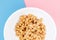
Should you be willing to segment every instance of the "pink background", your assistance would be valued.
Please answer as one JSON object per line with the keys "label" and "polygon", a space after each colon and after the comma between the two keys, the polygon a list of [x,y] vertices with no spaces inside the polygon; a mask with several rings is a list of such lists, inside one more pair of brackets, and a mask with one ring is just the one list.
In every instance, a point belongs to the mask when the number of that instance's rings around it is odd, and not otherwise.
{"label": "pink background", "polygon": [[25,0],[25,3],[27,7],[36,7],[41,9],[49,13],[52,17],[55,22],[57,30],[57,36],[56,40],[60,40],[60,26],[59,28],[60,24],[60,0]]}

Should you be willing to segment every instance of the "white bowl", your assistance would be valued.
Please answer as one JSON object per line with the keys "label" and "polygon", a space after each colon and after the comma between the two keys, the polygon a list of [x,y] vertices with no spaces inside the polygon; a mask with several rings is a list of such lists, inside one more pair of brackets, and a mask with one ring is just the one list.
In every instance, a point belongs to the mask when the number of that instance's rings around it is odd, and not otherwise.
{"label": "white bowl", "polygon": [[56,40],[56,26],[53,20],[50,15],[47,15],[49,14],[44,11],[38,8],[35,8],[29,7],[27,8],[23,8],[18,10],[11,15],[8,19],[5,24],[4,33],[4,40],[18,40],[18,38],[15,34],[15,29],[14,31],[15,25],[18,21],[20,16],[23,15],[32,14],[36,16],[38,17],[36,18],[43,18],[43,22],[46,26],[46,36],[45,40]]}

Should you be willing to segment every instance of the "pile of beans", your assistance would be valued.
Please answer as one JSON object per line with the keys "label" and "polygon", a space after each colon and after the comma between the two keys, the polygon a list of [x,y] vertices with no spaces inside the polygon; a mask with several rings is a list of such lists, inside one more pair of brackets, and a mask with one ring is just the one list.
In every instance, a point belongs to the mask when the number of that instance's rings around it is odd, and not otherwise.
{"label": "pile of beans", "polygon": [[31,14],[27,14],[29,15],[21,15],[18,22],[16,23],[15,30],[16,36],[20,37],[19,38],[19,40],[45,40],[45,36],[46,32],[45,26],[42,22],[42,18],[39,19],[35,16]]}

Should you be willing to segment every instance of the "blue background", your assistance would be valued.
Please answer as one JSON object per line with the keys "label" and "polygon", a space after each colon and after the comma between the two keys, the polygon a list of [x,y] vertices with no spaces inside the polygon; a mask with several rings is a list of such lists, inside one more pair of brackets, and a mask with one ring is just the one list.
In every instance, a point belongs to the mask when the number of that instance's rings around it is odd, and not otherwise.
{"label": "blue background", "polygon": [[0,0],[0,40],[4,40],[4,34],[3,36],[4,32],[3,33],[4,30],[4,26],[6,21],[11,14],[17,10],[21,8],[25,7],[24,0]]}

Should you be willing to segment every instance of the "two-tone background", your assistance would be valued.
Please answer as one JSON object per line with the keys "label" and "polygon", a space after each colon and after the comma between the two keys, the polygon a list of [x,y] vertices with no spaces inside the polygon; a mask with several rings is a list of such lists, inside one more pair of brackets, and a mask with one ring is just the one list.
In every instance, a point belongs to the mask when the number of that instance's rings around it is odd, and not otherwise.
{"label": "two-tone background", "polygon": [[4,32],[3,33],[4,29],[4,26],[6,21],[11,14],[17,10],[21,8],[28,7],[36,7],[41,9],[49,13],[51,15],[49,16],[53,16],[52,17],[55,22],[57,30],[57,33],[56,40],[60,40],[60,0],[0,0],[0,40],[4,40],[4,34],[3,36]]}

